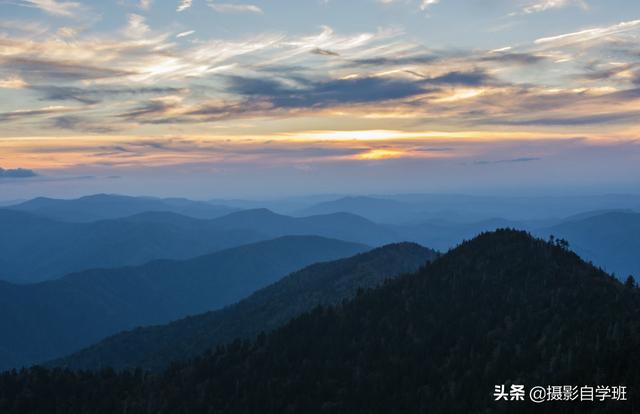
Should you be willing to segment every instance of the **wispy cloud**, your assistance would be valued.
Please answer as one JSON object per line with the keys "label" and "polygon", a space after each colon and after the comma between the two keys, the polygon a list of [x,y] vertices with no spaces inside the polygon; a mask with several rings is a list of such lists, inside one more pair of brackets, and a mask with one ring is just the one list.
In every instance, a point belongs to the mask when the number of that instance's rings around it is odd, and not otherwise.
{"label": "wispy cloud", "polygon": [[209,7],[218,12],[223,13],[251,13],[262,14],[263,12],[261,8],[255,5],[251,4],[243,4],[221,3],[215,2],[210,0],[208,3]]}
{"label": "wispy cloud", "polygon": [[557,9],[575,5],[587,10],[589,7],[585,0],[539,0],[525,6],[523,10],[523,14],[529,14],[542,12],[553,9]]}
{"label": "wispy cloud", "polygon": [[483,160],[475,161],[475,164],[480,165],[500,164],[511,163],[523,163],[542,160],[538,157],[520,157],[518,158],[509,159],[493,160],[494,161]]}
{"label": "wispy cloud", "polygon": [[152,5],[154,0],[140,0],[139,4],[139,8],[144,10],[148,10],[150,9]]}
{"label": "wispy cloud", "polygon": [[440,2],[440,0],[422,0],[421,3],[421,7],[420,5],[421,10],[426,10]]}
{"label": "wispy cloud", "polygon": [[181,12],[188,9],[192,6],[192,0],[181,0],[177,7],[177,12]]}
{"label": "wispy cloud", "polygon": [[17,110],[1,113],[0,114],[0,122],[15,120],[26,119],[31,119],[35,118],[39,116],[44,116],[57,114],[66,112],[70,112],[76,109],[62,106],[50,106],[45,108],[33,109]]}
{"label": "wispy cloud", "polygon": [[194,34],[195,32],[195,30],[191,30],[183,32],[177,34],[176,37],[177,38],[181,38],[190,36]]}
{"label": "wispy cloud", "polygon": [[83,7],[81,3],[70,1],[48,0],[18,0],[14,3],[25,7],[37,8],[46,13],[57,16],[69,17],[73,17],[82,11]]}
{"label": "wispy cloud", "polygon": [[632,20],[605,27],[597,27],[569,33],[536,39],[534,44],[552,44],[556,46],[567,45],[574,43],[585,42],[628,31],[640,28],[640,20]]}
{"label": "wispy cloud", "polygon": [[146,22],[145,18],[143,16],[136,14],[128,14],[128,24],[124,31],[125,35],[129,37],[136,38],[140,38],[144,36],[151,31]]}
{"label": "wispy cloud", "polygon": [[75,115],[65,115],[53,118],[50,123],[50,126],[55,128],[79,131],[85,133],[102,134],[106,134],[114,132],[118,130],[117,128],[111,125],[101,124],[81,116]]}
{"label": "wispy cloud", "polygon": [[28,83],[24,81],[21,77],[16,75],[12,75],[5,78],[0,78],[0,89],[4,88],[5,89],[21,89],[27,87]]}

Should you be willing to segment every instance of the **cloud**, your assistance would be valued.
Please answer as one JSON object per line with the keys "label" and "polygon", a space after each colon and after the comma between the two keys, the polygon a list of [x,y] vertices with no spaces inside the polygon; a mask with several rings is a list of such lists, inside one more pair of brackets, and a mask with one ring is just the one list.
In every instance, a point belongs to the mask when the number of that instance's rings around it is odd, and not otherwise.
{"label": "cloud", "polygon": [[55,16],[68,17],[75,17],[83,10],[83,6],[79,2],[51,0],[17,0],[15,4],[26,7],[37,8],[44,12]]}
{"label": "cloud", "polygon": [[289,86],[279,81],[271,79],[248,78],[237,76],[228,76],[229,84],[228,91],[239,95],[265,99],[277,108],[302,108],[321,107],[385,101],[405,98],[422,94],[426,92],[422,82],[405,79],[400,79],[385,77],[369,77],[323,81],[300,79],[296,87]]}
{"label": "cloud", "polygon": [[21,89],[26,87],[29,85],[21,77],[16,75],[14,75],[4,78],[0,78],[0,89]]}
{"label": "cloud", "polygon": [[150,10],[154,0],[140,0],[139,5],[138,7],[143,10]]}
{"label": "cloud", "polygon": [[61,116],[53,118],[52,121],[51,126],[55,128],[79,131],[79,132],[101,134],[110,133],[118,130],[112,126],[103,125],[99,125],[84,117],[73,115],[69,115],[67,116]]}
{"label": "cloud", "polygon": [[75,101],[87,104],[96,104],[107,98],[120,97],[129,95],[134,96],[169,94],[178,94],[185,93],[189,90],[170,87],[103,87],[84,88],[74,87],[65,87],[50,85],[44,85],[42,86],[33,86],[32,89],[43,94],[41,100],[56,101]]}
{"label": "cloud", "polygon": [[394,66],[417,65],[432,63],[440,59],[440,57],[432,54],[422,54],[420,55],[385,57],[370,57],[353,60],[352,62],[358,65],[369,66]]}
{"label": "cloud", "polygon": [[261,8],[255,5],[249,4],[242,4],[220,3],[216,3],[210,0],[208,6],[217,12],[224,13],[251,13],[262,14],[263,12]]}
{"label": "cloud", "polygon": [[564,8],[573,5],[579,6],[585,10],[589,8],[588,4],[583,0],[538,0],[528,5],[523,9],[523,13],[526,14],[538,13],[552,9]]}
{"label": "cloud", "polygon": [[625,111],[627,112],[598,113],[576,116],[566,116],[546,117],[528,118],[516,120],[497,119],[490,122],[497,124],[520,126],[582,126],[617,123],[636,123],[640,116],[640,111]]}
{"label": "cloud", "polygon": [[421,3],[421,7],[420,5],[421,10],[426,10],[431,7],[439,3],[441,1],[439,0],[422,0]]}
{"label": "cloud", "polygon": [[466,72],[454,71],[438,76],[425,79],[425,82],[429,84],[442,85],[444,84],[449,85],[479,86],[488,82],[492,79],[487,73],[481,70],[473,70],[475,71]]}
{"label": "cloud", "polygon": [[431,85],[481,85],[489,80],[488,75],[481,71],[467,72],[459,72],[455,71],[429,78],[414,80],[404,78],[386,77],[360,77],[322,81],[317,81],[296,77],[296,87],[290,86],[278,80],[232,76],[226,77],[229,81],[228,91],[239,95],[263,98],[268,99],[274,106],[286,108],[297,107],[323,107],[335,105],[376,102],[401,99],[431,92],[427,87]]}
{"label": "cloud", "polygon": [[475,160],[474,164],[481,165],[500,164],[507,163],[521,163],[537,161],[541,160],[541,158],[535,157],[519,157],[521,158],[506,159],[491,161],[484,160],[476,161]]}
{"label": "cloud", "polygon": [[411,105],[413,109],[420,108],[424,103],[402,103],[407,99],[418,99],[441,92],[441,88],[482,86],[492,78],[480,70],[469,72],[451,72],[432,77],[416,78],[383,76],[356,77],[341,79],[319,80],[298,75],[289,77],[275,77],[271,74],[261,77],[250,77],[235,75],[223,76],[226,81],[225,93],[236,98],[228,101],[217,100],[195,104],[187,104],[177,99],[153,99],[120,114],[121,118],[142,123],[158,124],[210,122],[247,117],[282,116],[303,111],[317,111],[325,109],[383,105],[394,100],[401,105]]}
{"label": "cloud", "polygon": [[186,10],[190,8],[192,5],[192,0],[181,0],[176,10],[177,12],[181,12]]}
{"label": "cloud", "polygon": [[146,20],[143,16],[136,14],[128,14],[128,24],[124,31],[125,35],[132,38],[141,38],[146,35],[150,32],[150,27],[146,24]]}
{"label": "cloud", "polygon": [[39,116],[46,116],[53,115],[61,113],[73,111],[76,108],[70,108],[62,106],[54,106],[38,109],[18,110],[0,113],[0,122],[6,122],[15,120],[28,119],[33,119]]}
{"label": "cloud", "polygon": [[556,46],[560,46],[589,41],[635,29],[640,27],[640,20],[632,20],[605,27],[598,27],[559,35],[541,38],[535,40],[535,44],[542,45],[552,44]]}
{"label": "cloud", "polygon": [[533,65],[541,62],[542,61],[546,60],[546,57],[531,53],[517,53],[513,52],[507,53],[494,52],[487,56],[481,58],[480,61],[487,62],[507,63],[511,63],[521,65]]}
{"label": "cloud", "polygon": [[319,48],[315,48],[311,50],[311,53],[314,54],[324,56],[332,56],[336,57],[341,55],[340,54],[336,52],[331,51],[326,49]]}
{"label": "cloud", "polygon": [[195,32],[195,30],[190,30],[188,31],[182,32],[177,34],[175,37],[177,38],[181,38],[193,35]]}
{"label": "cloud", "polygon": [[[441,0],[419,0],[420,9],[424,11],[441,2],[439,1]],[[399,3],[402,1],[400,0],[376,0],[380,3],[387,5],[392,4]],[[406,4],[409,1],[405,1]]]}
{"label": "cloud", "polygon": [[115,78],[134,74],[132,72],[87,64],[64,59],[58,60],[48,60],[27,56],[23,57],[19,56],[14,56],[2,57],[0,54],[0,64],[9,70],[18,72],[23,79],[30,83],[51,80],[65,81],[94,80],[108,78]]}
{"label": "cloud", "polygon": [[32,170],[20,168],[14,169],[6,169],[0,168],[0,179],[6,179],[13,178],[17,179],[38,177],[38,174]]}

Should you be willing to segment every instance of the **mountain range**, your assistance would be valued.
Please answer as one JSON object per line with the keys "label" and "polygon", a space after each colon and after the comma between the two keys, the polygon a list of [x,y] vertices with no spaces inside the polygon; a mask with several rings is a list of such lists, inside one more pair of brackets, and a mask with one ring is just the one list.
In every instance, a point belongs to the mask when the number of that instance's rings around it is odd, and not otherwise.
{"label": "mountain range", "polygon": [[227,306],[276,281],[285,275],[313,263],[338,259],[368,250],[368,246],[313,236],[289,236],[242,246],[183,261],[158,260],[141,266],[110,269],[94,269],[68,275],[60,279],[35,284],[19,285],[0,282],[0,331],[12,334],[0,336],[0,369],[22,366],[62,356],[78,350],[119,331],[145,325],[164,323],[187,316]]}
{"label": "mountain range", "polygon": [[277,214],[265,209],[249,210],[237,212],[212,220],[196,219],[168,212],[149,212],[127,217],[86,223],[62,222],[29,213],[0,208],[0,251],[4,252],[0,260],[0,280],[16,283],[30,283],[53,279],[69,273],[97,267],[116,267],[138,265],[154,259],[185,259],[231,247],[287,235],[314,235],[377,246],[399,240],[393,230],[354,215],[342,213],[301,218],[290,217]]}
{"label": "mountain range", "polygon": [[222,216],[238,210],[227,206],[180,198],[135,197],[111,194],[96,194],[75,199],[57,199],[41,197],[26,201],[9,207],[14,210],[32,213],[44,217],[56,220],[74,222],[91,222],[100,220],[115,219],[150,212],[169,212],[200,219],[210,219]]}
{"label": "mountain range", "polygon": [[354,297],[359,289],[373,288],[390,278],[415,271],[437,257],[437,252],[412,243],[402,243],[389,245],[351,257],[335,261],[314,264],[291,274],[235,304],[223,309],[185,318],[165,325],[140,328],[115,335],[88,348],[46,365],[77,369],[97,369],[110,366],[115,369],[136,368],[159,370],[166,367],[172,362],[194,358],[211,348],[231,341],[237,338],[253,338],[261,332],[275,329],[302,313],[320,305],[332,305]]}
{"label": "mountain range", "polygon": [[[3,413],[32,412],[125,412],[150,413],[203,412],[232,413],[395,413],[418,412],[443,413],[496,412],[548,413],[585,411],[603,413],[633,412],[640,402],[640,397],[631,391],[640,387],[640,357],[636,351],[640,346],[640,289],[618,280],[582,260],[562,243],[549,243],[519,231],[499,230],[469,240],[416,272],[393,279],[378,288],[360,292],[353,300],[332,306],[319,306],[270,333],[260,335],[254,340],[239,340],[217,348],[193,360],[177,364],[156,375],[139,370],[117,373],[111,370],[84,372],[38,368],[0,375],[0,409]],[[538,405],[527,401],[494,401],[495,386],[521,384],[528,389],[534,386],[592,385],[627,386],[629,401],[553,402]]]}
{"label": "mountain range", "polygon": [[141,264],[156,259],[184,259],[269,238],[250,230],[223,230],[204,220],[199,220],[170,213],[144,213],[131,217],[86,223],[74,223],[57,221],[28,213],[4,209],[0,209],[0,251],[0,280],[16,283],[31,283],[57,278],[69,273],[97,267],[115,267]]}
{"label": "mountain range", "polygon": [[285,235],[292,235],[309,234],[368,244],[376,246],[398,241],[400,236],[391,229],[354,214],[340,212],[322,215],[316,215],[304,217],[294,217],[278,214],[266,209],[255,209],[253,210],[246,210],[230,214],[211,221],[214,225],[221,229],[228,230],[251,230],[274,237]]}
{"label": "mountain range", "polygon": [[[392,195],[350,196],[321,201],[288,213],[301,216],[345,212],[356,214],[379,223],[402,225],[411,225],[435,220],[439,221],[465,223],[478,222],[496,218],[519,222],[544,221],[548,225],[579,212],[598,211],[610,209],[623,209],[640,210],[640,196],[631,194],[610,194],[590,196],[511,196],[507,195],[487,196],[456,194],[397,194]],[[541,228],[544,223],[538,223]]]}

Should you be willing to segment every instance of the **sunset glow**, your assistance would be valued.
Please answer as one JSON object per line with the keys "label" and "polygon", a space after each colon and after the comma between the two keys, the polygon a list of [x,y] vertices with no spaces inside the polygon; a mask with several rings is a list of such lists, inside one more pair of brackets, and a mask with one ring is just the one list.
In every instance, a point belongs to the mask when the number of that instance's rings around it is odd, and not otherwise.
{"label": "sunset glow", "polygon": [[[582,2],[498,1],[490,8],[459,0],[436,1],[422,7],[419,1],[310,1],[284,6],[261,1],[254,4],[223,4],[206,0],[184,3],[125,0],[117,2],[20,1],[0,3],[4,15],[0,28],[0,167],[34,169],[50,179],[89,175],[97,177],[118,176],[135,186],[144,186],[139,172],[152,166],[161,177],[189,176],[195,163],[204,171],[228,171],[251,162],[244,173],[264,178],[265,170],[296,168],[314,172],[326,168],[357,168],[365,160],[371,168],[388,168],[383,164],[408,159],[417,171],[429,171],[437,160],[442,175],[464,180],[457,166],[466,165],[466,175],[474,178],[476,169],[506,168],[499,160],[538,160],[552,169],[568,161],[577,168],[566,173],[575,182],[603,161],[616,165],[611,181],[637,161],[640,108],[640,70],[637,46],[640,7],[619,0]],[[362,24],[348,24],[339,18],[344,15],[361,15]],[[17,194],[27,180],[3,183]],[[546,19],[563,20],[563,25],[539,24]]]}

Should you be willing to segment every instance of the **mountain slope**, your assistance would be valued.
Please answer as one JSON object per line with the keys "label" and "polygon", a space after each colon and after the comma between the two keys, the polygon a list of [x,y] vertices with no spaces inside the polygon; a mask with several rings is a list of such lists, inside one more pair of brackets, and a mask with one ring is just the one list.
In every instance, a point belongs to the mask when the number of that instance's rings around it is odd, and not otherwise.
{"label": "mountain slope", "polygon": [[237,212],[211,221],[221,229],[234,230],[248,229],[275,237],[285,235],[299,235],[310,234],[373,245],[380,245],[399,241],[397,234],[388,228],[356,215],[347,213],[339,213],[302,217],[292,217],[278,214],[266,209],[256,209]]}
{"label": "mountain slope", "polygon": [[136,197],[107,194],[97,194],[69,200],[40,197],[9,207],[14,210],[28,212],[56,220],[74,222],[89,222],[93,221],[120,218],[146,212],[170,212],[195,218],[208,219],[219,217],[237,210],[233,208],[180,198],[170,198],[164,199],[148,197]]}
{"label": "mountain slope", "polygon": [[32,285],[13,285],[5,283],[0,285],[0,332],[10,333],[0,336],[0,346],[6,357],[0,361],[0,368],[6,368],[50,359],[74,352],[116,332],[142,325],[165,323],[178,318],[219,308],[231,304],[293,271],[313,263],[350,256],[368,249],[362,245],[310,236],[284,238],[247,245],[184,261],[155,261],[141,266],[112,269],[97,269],[69,275],[61,279]]}
{"label": "mountain slope", "polygon": [[640,276],[640,213],[626,212],[609,212],[602,214],[590,215],[585,218],[570,220],[536,232],[545,238],[551,235],[563,238],[569,241],[571,247],[585,259],[592,261],[597,265],[603,267],[606,271],[615,273],[619,277],[623,279],[630,275]]}
{"label": "mountain slope", "polygon": [[269,237],[250,230],[222,230],[208,221],[198,220],[170,213],[147,213],[125,218],[87,223],[72,223],[55,221],[23,212],[0,209],[0,250],[2,254],[0,261],[0,279],[17,283],[39,282],[89,268],[137,265],[156,259],[184,259],[264,239]]}
{"label": "mountain slope", "polygon": [[403,243],[386,246],[345,259],[315,264],[296,272],[257,292],[236,304],[220,310],[176,321],[167,325],[141,328],[116,335],[77,353],[47,365],[78,369],[95,369],[103,367],[124,368],[139,367],[156,370],[166,367],[171,361],[193,358],[209,349],[237,338],[252,338],[262,331],[271,331],[294,317],[319,305],[335,304],[355,296],[358,289],[375,287],[387,278],[414,271],[436,257],[435,252],[415,244]]}
{"label": "mountain slope", "polygon": [[[255,342],[235,342],[192,362],[174,366],[158,377],[138,372],[119,374],[107,371],[93,374],[37,369],[1,376],[0,409],[8,413],[24,410],[51,412],[57,408],[69,413],[93,411],[163,413],[175,412],[264,413],[400,413],[415,412],[448,413],[493,412],[545,413],[576,412],[589,408],[598,413],[631,412],[631,403],[612,401],[591,403],[559,402],[536,405],[526,402],[494,402],[494,384],[557,385],[626,385],[630,391],[640,386],[640,356],[635,352],[640,346],[640,291],[623,285],[562,248],[531,238],[525,233],[504,230],[483,235],[456,248],[417,273],[388,282],[383,287],[361,294],[353,301],[337,308],[319,308],[298,318],[273,333],[259,336]],[[640,399],[637,393],[628,394],[636,407]]]}

